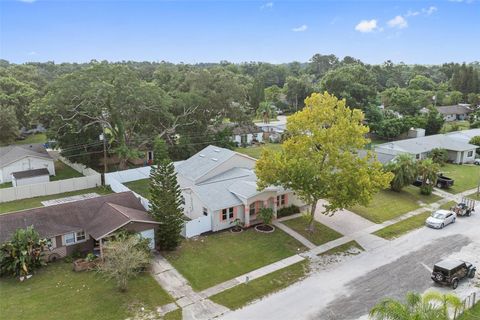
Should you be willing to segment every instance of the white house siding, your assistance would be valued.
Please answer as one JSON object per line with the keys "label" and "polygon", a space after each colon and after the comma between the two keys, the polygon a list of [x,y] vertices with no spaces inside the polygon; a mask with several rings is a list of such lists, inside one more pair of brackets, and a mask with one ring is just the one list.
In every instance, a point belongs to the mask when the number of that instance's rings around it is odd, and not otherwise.
{"label": "white house siding", "polygon": [[187,217],[191,219],[195,219],[199,217],[204,216],[203,212],[203,208],[206,208],[206,206],[194,192],[190,189],[186,189],[182,190],[182,196],[184,197],[185,201],[184,209],[184,213]]}
{"label": "white house siding", "polygon": [[[246,144],[248,145],[252,144],[252,143],[255,138],[258,142],[262,142],[263,140],[263,133],[259,132],[261,133],[247,134],[246,133],[247,141],[246,139]],[[242,138],[241,140],[242,135],[234,135],[233,139],[236,144],[241,145],[242,143]]]}
{"label": "white house siding", "polygon": [[254,169],[256,161],[253,159],[251,159],[246,156],[238,154],[234,154],[229,160],[224,162],[213,169],[205,175],[199,179],[198,178],[197,184],[209,179],[217,175],[227,171],[233,168],[241,168]]}
{"label": "white house siding", "polygon": [[30,177],[18,179],[12,179],[12,183],[13,187],[28,185],[41,183],[48,182],[50,181],[49,176],[45,174],[46,175]]}
{"label": "white house siding", "polygon": [[239,219],[243,222],[244,220],[245,222],[245,217],[244,206],[243,205],[234,207],[235,213],[234,217],[231,219],[227,218],[226,220],[222,220],[222,210],[218,210],[213,212],[212,219],[212,231],[218,231],[230,228],[234,226],[234,220],[238,218]]}
{"label": "white house siding", "polygon": [[47,168],[50,174],[51,175],[55,175],[54,161],[51,159],[46,159],[30,156],[23,158],[5,166],[1,170],[0,178],[2,179],[0,182],[4,183],[5,182],[11,182],[12,178],[11,174],[15,172],[30,170],[37,169]]}

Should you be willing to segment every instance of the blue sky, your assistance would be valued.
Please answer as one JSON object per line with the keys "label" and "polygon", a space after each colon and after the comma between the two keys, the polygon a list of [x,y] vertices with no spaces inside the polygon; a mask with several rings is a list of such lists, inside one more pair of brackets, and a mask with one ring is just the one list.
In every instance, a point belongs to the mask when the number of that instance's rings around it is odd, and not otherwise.
{"label": "blue sky", "polygon": [[275,63],[295,61],[307,61],[314,53],[335,54],[340,57],[350,55],[369,63],[380,63],[388,59],[398,62],[431,64],[447,62],[480,61],[480,0],[426,1],[230,1],[88,1],[0,0],[0,57],[15,63],[30,61],[87,62],[92,59],[116,61],[121,60],[187,62],[185,63],[229,61],[235,62],[250,61],[263,61]]}

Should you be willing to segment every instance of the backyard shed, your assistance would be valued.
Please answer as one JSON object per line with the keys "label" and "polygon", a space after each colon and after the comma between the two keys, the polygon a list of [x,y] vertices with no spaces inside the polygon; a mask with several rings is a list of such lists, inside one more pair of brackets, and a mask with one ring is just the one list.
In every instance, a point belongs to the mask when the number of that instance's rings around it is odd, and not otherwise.
{"label": "backyard shed", "polygon": [[16,172],[12,173],[12,186],[14,187],[33,184],[48,182],[50,181],[50,174],[47,168],[43,168],[41,169],[36,169]]}

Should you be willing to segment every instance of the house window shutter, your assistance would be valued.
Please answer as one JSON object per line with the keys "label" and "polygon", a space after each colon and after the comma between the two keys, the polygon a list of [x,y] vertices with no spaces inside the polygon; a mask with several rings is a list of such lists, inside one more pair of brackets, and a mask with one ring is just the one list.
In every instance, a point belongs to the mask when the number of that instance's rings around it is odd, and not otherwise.
{"label": "house window shutter", "polygon": [[288,204],[288,194],[285,194],[285,199],[284,197],[285,201],[285,206],[289,205]]}
{"label": "house window shutter", "polygon": [[237,217],[237,209],[239,208],[235,207],[233,209],[233,219],[234,221]]}

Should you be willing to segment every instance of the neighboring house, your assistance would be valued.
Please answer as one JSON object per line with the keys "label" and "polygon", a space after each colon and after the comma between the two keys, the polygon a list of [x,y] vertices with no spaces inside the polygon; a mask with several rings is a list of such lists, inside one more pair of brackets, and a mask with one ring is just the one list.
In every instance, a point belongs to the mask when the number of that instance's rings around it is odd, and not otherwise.
{"label": "neighboring house", "polygon": [[440,134],[390,142],[375,146],[375,151],[380,161],[384,159],[384,163],[389,161],[398,154],[407,153],[419,160],[427,158],[432,150],[436,148],[446,149],[448,152],[448,161],[459,164],[469,163],[473,163],[475,156],[475,152],[478,147],[469,143],[465,138],[459,138],[463,131],[447,134]]}
{"label": "neighboring house", "polygon": [[471,109],[469,104],[457,104],[459,105],[445,106],[440,106],[436,108],[443,117],[446,122],[452,121],[465,120],[469,119],[469,114],[473,112],[473,110]]}
{"label": "neighboring house", "polygon": [[267,123],[263,122],[257,123],[255,123],[257,127],[261,129],[263,133],[263,138],[264,140],[268,140],[274,142],[280,142],[282,134],[286,131],[287,117],[285,116],[277,116],[278,120],[276,121],[271,121]]}
{"label": "neighboring house", "polygon": [[259,143],[263,141],[263,137],[262,130],[253,124],[254,123],[247,124],[225,123],[227,124],[222,124],[212,130],[215,132],[220,132],[229,129],[232,133],[232,141],[236,143],[238,147],[239,146],[245,146],[250,145],[255,142]]}
{"label": "neighboring house", "polygon": [[47,239],[49,249],[46,249],[47,259],[51,260],[64,257],[75,252],[84,253],[95,252],[101,255],[103,242],[116,231],[120,229],[134,232],[145,238],[151,239],[150,248],[154,249],[155,237],[155,230],[158,224],[145,210],[139,201],[132,192],[122,192],[83,200],[4,214],[0,215],[0,244],[8,241],[17,229],[21,229],[31,226],[38,232],[41,238]]}
{"label": "neighboring house", "polygon": [[270,187],[261,191],[257,190],[257,178],[254,171],[256,160],[248,156],[229,150],[213,146],[209,146],[184,161],[175,162],[178,182],[181,188],[184,201],[184,214],[191,219],[201,218],[208,219],[212,231],[218,231],[232,227],[235,220],[238,219],[248,227],[259,222],[258,211],[264,207],[272,208],[276,214],[277,209],[291,205],[304,206],[292,191],[277,187]]}
{"label": "neighboring house", "polygon": [[12,173],[12,186],[14,187],[32,184],[48,182],[50,181],[50,174],[47,168],[43,168],[41,169],[36,169],[17,172]]}
{"label": "neighboring house", "polygon": [[12,173],[37,169],[47,169],[50,175],[55,175],[54,160],[48,153],[42,144],[26,144],[24,145],[11,145],[3,147],[0,147],[0,183],[3,183],[12,181]]}

